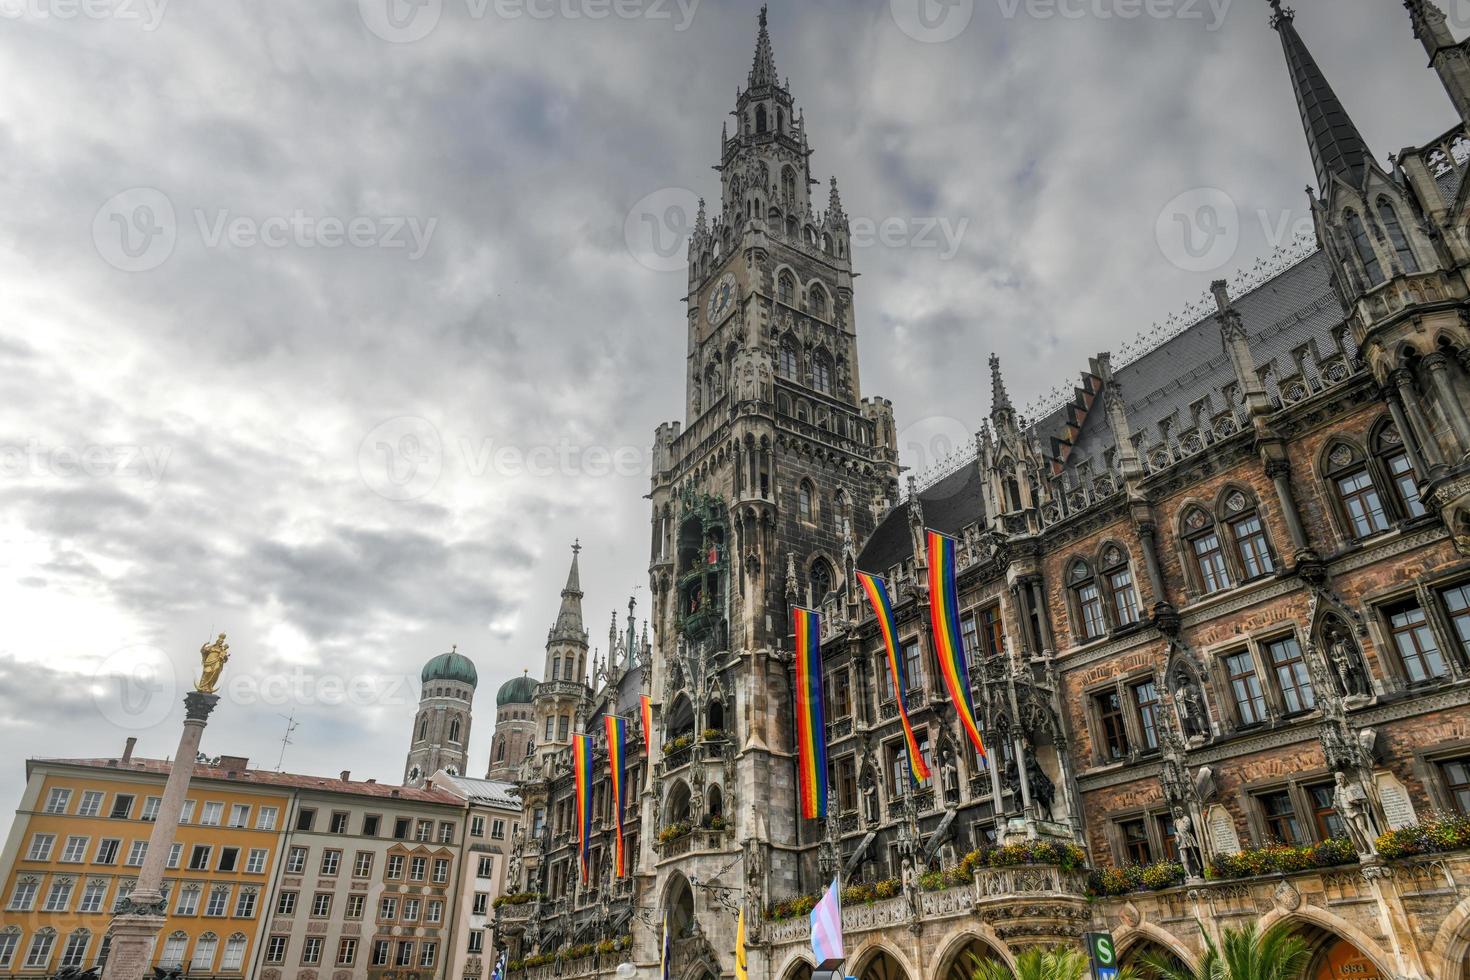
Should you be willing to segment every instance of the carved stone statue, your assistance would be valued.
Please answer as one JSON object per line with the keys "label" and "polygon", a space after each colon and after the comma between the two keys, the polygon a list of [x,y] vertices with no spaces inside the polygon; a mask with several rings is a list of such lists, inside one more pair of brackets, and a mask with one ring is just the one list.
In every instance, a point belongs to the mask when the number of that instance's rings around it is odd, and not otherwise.
{"label": "carved stone statue", "polygon": [[214,642],[201,647],[202,672],[196,686],[198,692],[206,694],[214,694],[217,690],[219,680],[223,669],[229,659],[228,646],[225,633],[221,633]]}
{"label": "carved stone statue", "polygon": [[913,915],[917,916],[919,908],[919,885],[917,873],[910,859],[906,857],[902,861],[900,874],[904,898],[909,905]]}
{"label": "carved stone statue", "polygon": [[1381,832],[1369,796],[1359,781],[1348,776],[1340,771],[1336,774],[1333,795],[1334,807],[1346,825],[1353,843],[1359,854],[1366,857],[1376,855],[1376,841]]}
{"label": "carved stone statue", "polygon": [[1203,867],[1202,854],[1197,837],[1193,833],[1192,820],[1182,808],[1175,807],[1173,813],[1176,845],[1188,878],[1203,878]]}
{"label": "carved stone statue", "polygon": [[1181,676],[1174,694],[1182,728],[1187,738],[1202,738],[1209,734],[1208,720],[1201,693],[1191,679]]}
{"label": "carved stone statue", "polygon": [[1346,697],[1368,697],[1371,691],[1357,651],[1355,646],[1344,632],[1334,629],[1329,635],[1328,657],[1334,671],[1342,694]]}
{"label": "carved stone statue", "polygon": [[876,825],[880,819],[877,787],[875,781],[869,779],[862,786],[864,818],[869,825]]}
{"label": "carved stone statue", "polygon": [[1033,755],[1028,755],[1026,762],[1026,777],[1032,800],[1036,804],[1038,815],[1049,821],[1053,820],[1053,805],[1055,794],[1054,784],[1041,767]]}
{"label": "carved stone statue", "polygon": [[946,800],[952,799],[957,802],[959,792],[958,769],[953,752],[946,752],[941,764],[941,779]]}

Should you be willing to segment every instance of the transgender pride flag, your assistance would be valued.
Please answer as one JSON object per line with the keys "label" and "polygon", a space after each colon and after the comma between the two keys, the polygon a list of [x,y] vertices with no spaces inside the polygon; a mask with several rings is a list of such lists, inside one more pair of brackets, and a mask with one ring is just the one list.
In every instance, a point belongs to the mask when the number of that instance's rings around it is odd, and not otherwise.
{"label": "transgender pride flag", "polygon": [[819,969],[825,964],[839,962],[845,959],[842,932],[839,882],[836,878],[811,913],[811,938],[814,955]]}

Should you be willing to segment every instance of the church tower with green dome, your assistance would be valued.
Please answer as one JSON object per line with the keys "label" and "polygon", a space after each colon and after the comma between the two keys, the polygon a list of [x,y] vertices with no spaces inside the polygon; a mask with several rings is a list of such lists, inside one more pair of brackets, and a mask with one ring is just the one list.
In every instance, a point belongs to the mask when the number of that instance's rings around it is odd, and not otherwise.
{"label": "church tower with green dome", "polygon": [[533,704],[538,685],[527,673],[503,683],[497,692],[495,727],[486,779],[509,782],[517,779],[522,764],[534,745],[536,730]]}
{"label": "church tower with green dome", "polygon": [[442,769],[453,775],[465,775],[466,769],[473,697],[478,680],[475,664],[466,656],[458,653],[456,648],[430,659],[422,669],[420,705],[414,720],[413,736],[405,767],[404,786],[421,787],[427,778]]}

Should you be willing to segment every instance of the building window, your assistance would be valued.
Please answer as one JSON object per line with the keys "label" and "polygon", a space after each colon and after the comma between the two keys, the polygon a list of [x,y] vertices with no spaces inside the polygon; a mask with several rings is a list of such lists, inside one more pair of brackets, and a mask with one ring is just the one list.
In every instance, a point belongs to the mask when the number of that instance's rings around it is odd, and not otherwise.
{"label": "building window", "polygon": [[1120,696],[1117,691],[1107,691],[1097,696],[1095,700],[1100,725],[1102,754],[1105,759],[1113,761],[1127,758],[1129,747]]}
{"label": "building window", "polygon": [[256,823],[256,829],[260,830],[271,831],[275,829],[279,814],[278,807],[261,807],[258,813]]}
{"label": "building window", "polygon": [[268,938],[265,956],[266,963],[279,964],[284,962],[289,942],[289,936],[281,935],[272,935]]}
{"label": "building window", "polygon": [[1146,823],[1143,819],[1120,821],[1119,826],[1125,863],[1146,866],[1154,861]]}
{"label": "building window", "polygon": [[226,885],[216,885],[211,888],[205,909],[205,915],[211,917],[223,917],[227,912],[231,888]]}
{"label": "building window", "polygon": [[439,884],[447,883],[449,874],[450,862],[446,859],[436,859],[433,866],[432,881]]}
{"label": "building window", "polygon": [[151,822],[156,821],[157,815],[161,806],[161,797],[149,796],[145,800],[140,819]]}
{"label": "building window", "polygon": [[64,814],[68,807],[72,791],[65,788],[52,788],[49,792],[44,810],[45,814]]}
{"label": "building window", "polygon": [[411,967],[414,963],[413,957],[415,945],[414,941],[400,941],[398,945],[396,964],[399,967]]}
{"label": "building window", "polygon": [[789,338],[783,338],[779,351],[779,372],[784,378],[797,379],[799,372],[798,353],[794,344]]}
{"label": "building window", "polygon": [[238,972],[242,971],[248,941],[245,936],[237,934],[230,937],[225,946],[224,953],[220,966],[221,972]]}
{"label": "building window", "polygon": [[1005,649],[1004,629],[999,605],[994,605],[981,610],[979,614],[980,624],[980,635],[985,656],[992,657],[1002,654]]}
{"label": "building window", "polygon": [[1085,561],[1079,560],[1072,565],[1068,574],[1068,583],[1072,593],[1079,639],[1090,640],[1103,636],[1107,631],[1100,589],[1089,565]]}
{"label": "building window", "polygon": [[333,812],[330,818],[329,829],[332,834],[344,834],[348,832],[348,826],[349,814],[344,812]]}
{"label": "building window", "polygon": [[1388,530],[1389,526],[1378,491],[1366,469],[1336,479],[1335,483],[1341,504],[1348,517],[1354,539],[1362,540]]}
{"label": "building window", "polygon": [[1412,520],[1426,515],[1427,511],[1420,496],[1417,477],[1403,444],[1401,435],[1393,422],[1385,420],[1376,431],[1373,441],[1374,451],[1389,479],[1393,492],[1393,500],[1402,517]]}
{"label": "building window", "polygon": [[1139,619],[1138,599],[1131,574],[1131,570],[1126,563],[1121,567],[1106,572],[1110,592],[1112,593],[1114,614],[1119,627],[1136,624]]}
{"label": "building window", "polygon": [[1424,610],[1418,604],[1408,604],[1389,611],[1388,615],[1391,634],[1401,662],[1410,683],[1422,683],[1445,677],[1448,673],[1448,667],[1428,624]]}
{"label": "building window", "polygon": [[372,966],[387,966],[390,958],[391,944],[388,940],[375,940],[373,945],[372,954]]}
{"label": "building window", "polygon": [[218,939],[213,933],[206,933],[196,941],[194,952],[190,965],[190,971],[196,973],[208,973],[212,971],[218,946]]}
{"label": "building window", "polygon": [[426,877],[427,865],[427,858],[420,856],[418,857],[412,857],[409,862],[409,880],[414,881],[424,881]]}
{"label": "building window", "polygon": [[184,962],[188,941],[187,933],[175,932],[165,941],[158,965],[167,971],[181,968]]}
{"label": "building window", "polygon": [[70,899],[74,886],[74,879],[64,877],[53,879],[44,905],[43,910],[49,912],[59,912],[66,911],[70,903]]}
{"label": "building window", "polygon": [[344,918],[348,920],[357,920],[363,917],[365,905],[365,896],[357,894],[347,896]]}
{"label": "building window", "polygon": [[248,827],[251,806],[243,804],[233,804],[231,808],[228,826],[235,828],[243,828]]}
{"label": "building window", "polygon": [[903,650],[905,673],[904,679],[907,685],[907,690],[905,694],[918,690],[922,687],[924,676],[920,643],[915,640],[904,645]]}
{"label": "building window", "polygon": [[1346,210],[1344,214],[1344,220],[1358,258],[1362,265],[1370,287],[1381,284],[1385,278],[1378,258],[1364,224],[1358,214],[1352,210]]}
{"label": "building window", "polygon": [[78,816],[88,817],[97,816],[100,812],[104,794],[100,791],[89,791],[83,791],[77,811]]}
{"label": "building window", "polygon": [[326,892],[319,892],[314,894],[311,910],[310,914],[312,918],[329,918],[332,899],[332,893]]}
{"label": "building window", "polygon": [[176,906],[176,915],[197,915],[200,896],[200,888],[196,885],[191,885],[180,890],[179,896]]}
{"label": "building window", "polygon": [[339,870],[342,854],[341,850],[324,850],[322,856],[320,868],[320,874],[324,876],[333,876],[337,875]]}
{"label": "building window", "polygon": [[840,668],[828,675],[826,686],[828,717],[829,722],[848,717],[852,712],[852,705],[850,675],[846,668]]}
{"label": "building window", "polygon": [[133,795],[120,793],[115,795],[112,808],[109,814],[109,819],[129,819],[135,798]]}
{"label": "building window", "polygon": [[1470,585],[1461,585],[1441,591],[1441,598],[1445,606],[1453,631],[1463,654],[1470,658]]}
{"label": "building window", "polygon": [[296,830],[301,831],[311,831],[314,823],[315,814],[315,810],[311,808],[302,808],[298,811],[296,823]]}
{"label": "building window", "polygon": [[[429,924],[436,924],[442,922],[444,905],[442,900],[432,899],[427,902],[426,911],[425,922]],[[628,850],[632,853],[636,853],[630,846]]]}
{"label": "building window", "polygon": [[1230,581],[1221,544],[1217,532],[1213,528],[1191,539],[1190,544],[1192,549],[1202,591],[1206,596],[1229,588]]}
{"label": "building window", "polygon": [[222,872],[235,872],[238,863],[239,849],[235,847],[222,847],[217,869]]}
{"label": "building window", "polygon": [[277,914],[283,916],[289,916],[294,914],[296,908],[298,893],[294,891],[282,891],[278,897]]}
{"label": "building window", "polygon": [[386,880],[397,880],[403,878],[404,868],[404,856],[395,854],[388,857],[385,875]]}
{"label": "building window", "polygon": [[569,736],[570,715],[562,715],[559,720],[558,725],[558,741],[564,742],[568,740]]}
{"label": "building window", "polygon": [[1444,761],[1439,764],[1449,802],[1458,813],[1465,816],[1470,816],[1470,757]]}
{"label": "building window", "polygon": [[101,910],[108,888],[108,883],[106,879],[95,879],[88,882],[80,898],[77,910],[80,913],[95,913]]}
{"label": "building window", "polygon": [[1308,711],[1315,707],[1315,695],[1310,680],[1309,672],[1299,645],[1294,637],[1286,637],[1266,644],[1266,649],[1274,670],[1286,713],[1290,715]]}
{"label": "building window", "polygon": [[403,902],[402,922],[409,923],[417,922],[419,918],[420,906],[420,899],[416,898],[405,898]]}
{"label": "building window", "polygon": [[352,966],[355,960],[357,947],[357,939],[353,938],[344,938],[340,940],[336,963],[339,966]]}
{"label": "building window", "polygon": [[[80,863],[84,861],[89,838],[84,836],[69,836],[66,841],[63,852],[59,860],[63,863]],[[33,839],[33,849],[36,844]]]}
{"label": "building window", "polygon": [[398,901],[396,897],[381,897],[378,918],[381,921],[393,921],[397,919],[398,905]]}
{"label": "building window", "polygon": [[480,930],[472,930],[468,932],[467,941],[467,954],[476,955],[483,953],[484,939],[484,933]]}
{"label": "building window", "polygon": [[1283,790],[1275,792],[1263,794],[1256,798],[1260,808],[1268,840],[1288,844],[1297,844],[1306,843],[1289,791]]}
{"label": "building window", "polygon": [[201,826],[219,826],[223,816],[223,803],[219,802],[205,802],[199,822]]}
{"label": "building window", "polygon": [[111,865],[117,862],[121,841],[117,839],[105,838],[99,841],[96,854],[94,858],[94,863],[106,865]]}
{"label": "building window", "polygon": [[79,929],[70,935],[64,948],[59,963],[60,968],[80,968],[85,958],[85,953],[90,941],[91,933],[84,929]]}
{"label": "building window", "polygon": [[233,917],[240,918],[254,918],[257,900],[257,891],[253,888],[242,888],[237,898]]}
{"label": "building window", "polygon": [[1331,782],[1308,787],[1307,791],[1312,807],[1312,816],[1314,828],[1320,840],[1328,840],[1348,837],[1347,827],[1333,805],[1334,786]]}
{"label": "building window", "polygon": [[1410,246],[1397,213],[1391,202],[1385,197],[1380,197],[1377,206],[1380,219],[1389,241],[1393,247],[1400,266],[1405,273],[1411,274],[1419,272],[1417,260]]}
{"label": "building window", "polygon": [[1152,679],[1133,686],[1131,690],[1140,730],[1146,749],[1153,750],[1159,748],[1158,733],[1158,717],[1159,701],[1156,685]]}
{"label": "building window", "polygon": [[1254,579],[1274,572],[1275,568],[1262,522],[1258,515],[1253,514],[1231,522],[1230,527],[1241,571],[1246,580]]}
{"label": "building window", "polygon": [[27,860],[44,862],[49,860],[56,838],[55,834],[44,834],[38,833],[33,835],[27,856]]}
{"label": "building window", "polygon": [[171,844],[166,866],[168,869],[173,870],[178,868],[182,859],[183,844],[179,842],[175,842]]}
{"label": "building window", "polygon": [[321,957],[324,941],[321,937],[309,936],[304,940],[301,961],[302,965],[311,966],[319,965]]}
{"label": "building window", "polygon": [[[128,866],[135,867],[141,867],[145,859],[148,842],[143,840],[136,840],[131,843],[126,862]],[[227,869],[222,867],[221,870],[233,870],[233,868]]]}
{"label": "building window", "polygon": [[493,857],[483,855],[478,858],[477,873],[477,878],[486,879],[493,877]]}
{"label": "building window", "polygon": [[1251,655],[1247,650],[1224,657],[1224,664],[1240,724],[1245,727],[1259,724],[1266,719],[1265,697]]}
{"label": "building window", "polygon": [[782,272],[778,278],[777,293],[778,301],[788,305],[794,305],[795,299],[795,281],[789,272]]}

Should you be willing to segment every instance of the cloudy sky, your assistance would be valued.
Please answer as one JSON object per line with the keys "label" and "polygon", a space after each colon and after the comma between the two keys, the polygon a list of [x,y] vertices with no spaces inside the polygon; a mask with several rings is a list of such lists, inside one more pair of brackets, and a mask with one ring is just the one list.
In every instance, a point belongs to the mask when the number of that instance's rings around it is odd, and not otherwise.
{"label": "cloudy sky", "polygon": [[[646,453],[654,426],[682,411],[683,271],[665,258],[695,195],[717,196],[718,134],[751,65],[757,4],[747,0],[210,0],[0,0],[0,389],[0,742],[5,748],[0,810],[19,799],[25,756],[115,755],[130,734],[150,756],[170,753],[200,643],[227,630],[235,659],[205,747],[275,766],[287,713],[299,720],[288,769],[399,778],[421,662],[454,644],[477,660],[482,678],[471,772],[485,767],[496,685],[539,663],[574,539],[581,537],[589,626],[604,647],[608,617],[646,579]],[[1072,381],[1093,352],[1116,350],[1300,231],[1311,166],[1264,0],[996,0],[789,0],[770,11],[777,64],[804,110],[818,176],[837,173],[848,213],[883,233],[858,250],[857,318],[866,392],[894,399],[909,463],[920,469],[975,428],[989,400],[986,354],[999,351],[1018,403]],[[1378,154],[1440,136],[1454,119],[1398,2],[1299,0],[1298,25]]]}

